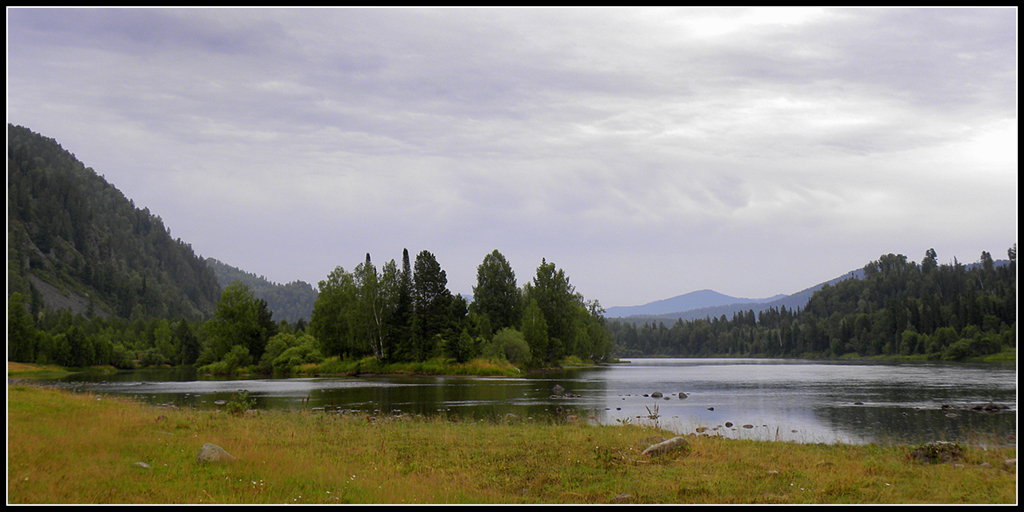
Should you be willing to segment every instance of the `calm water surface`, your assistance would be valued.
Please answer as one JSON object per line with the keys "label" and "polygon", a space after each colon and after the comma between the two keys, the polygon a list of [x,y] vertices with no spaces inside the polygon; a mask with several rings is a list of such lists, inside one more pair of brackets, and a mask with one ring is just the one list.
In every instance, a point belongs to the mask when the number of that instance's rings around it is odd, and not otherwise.
{"label": "calm water surface", "polygon": [[[685,435],[701,426],[728,437],[824,443],[917,442],[936,440],[968,440],[979,435],[992,436],[995,442],[1016,444],[1016,369],[1012,366],[923,363],[833,362],[767,359],[634,359],[625,364],[533,374],[517,378],[371,376],[363,377],[263,379],[206,379],[185,371],[142,371],[95,377],[77,375],[70,378],[82,390],[130,396],[154,404],[215,409],[217,400],[230,400],[238,390],[247,390],[259,408],[275,409],[334,408],[367,413],[453,415],[487,419],[511,415],[539,418],[570,415],[601,424],[633,423],[656,424]],[[996,414],[974,411],[969,407],[991,402],[1011,408]],[[565,389],[560,396],[551,391],[556,384]]]}

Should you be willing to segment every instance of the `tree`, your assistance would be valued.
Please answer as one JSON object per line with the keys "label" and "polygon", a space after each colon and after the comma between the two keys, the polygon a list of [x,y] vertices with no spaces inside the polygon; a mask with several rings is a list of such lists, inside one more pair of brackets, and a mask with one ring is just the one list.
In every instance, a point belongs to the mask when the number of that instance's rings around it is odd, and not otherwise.
{"label": "tree", "polygon": [[412,303],[413,301],[414,317],[415,357],[422,361],[430,357],[449,322],[452,297],[447,287],[446,273],[441,268],[433,254],[424,250],[417,255],[414,266]]}
{"label": "tree", "polygon": [[32,317],[25,309],[24,298],[20,293],[13,293],[8,300],[8,334],[7,339],[9,360],[20,362],[34,362],[36,343],[36,331]]}
{"label": "tree", "polygon": [[922,273],[926,274],[936,269],[938,265],[937,260],[937,255],[936,251],[932,247],[926,251],[925,257],[922,261],[921,266]]}
{"label": "tree", "polygon": [[272,316],[267,309],[265,301],[255,298],[247,285],[237,281],[225,288],[216,306],[212,326],[216,359],[222,359],[236,346],[243,346],[252,359],[259,360],[265,348],[267,340],[276,333],[276,325],[272,320]]}
{"label": "tree", "polygon": [[312,313],[309,328],[311,334],[319,340],[323,353],[328,356],[336,356],[355,355],[359,352],[354,345],[354,340],[351,317],[357,295],[357,290],[353,276],[338,266],[328,275],[327,279],[319,282],[319,294]]}
{"label": "tree", "polygon": [[533,360],[536,365],[541,366],[550,361],[547,357],[549,340],[547,325],[543,314],[536,299],[530,299],[524,311],[522,323],[523,323],[522,336],[526,342]]}
{"label": "tree", "polygon": [[413,319],[414,315],[413,304],[413,277],[408,250],[403,248],[402,267],[398,274],[395,295],[396,303],[392,314],[391,327],[388,334],[391,338],[390,346],[393,351],[392,355],[398,359],[412,359],[414,351],[411,342],[413,335]]}
{"label": "tree", "polygon": [[[531,346],[535,358],[539,357],[547,363],[558,361],[564,356],[574,352],[577,333],[576,323],[578,308],[582,306],[582,297],[576,294],[573,286],[569,283],[569,279],[563,270],[556,268],[555,264],[542,259],[532,283],[527,285],[525,293],[527,302],[535,301],[545,321],[547,330],[547,346],[545,352],[540,352]],[[526,329],[524,324],[524,335]]]}
{"label": "tree", "polygon": [[175,337],[179,352],[180,364],[190,365],[195,363],[198,359],[201,348],[201,344],[186,320],[182,319],[177,324],[175,331]]}
{"label": "tree", "polygon": [[516,327],[519,323],[519,305],[521,301],[514,272],[509,263],[497,249],[485,256],[483,262],[477,267],[477,284],[473,288],[473,308],[479,314],[486,315],[490,329],[495,332],[507,327]]}
{"label": "tree", "polygon": [[391,340],[389,336],[390,320],[396,305],[399,287],[397,267],[393,260],[384,266],[383,272],[379,275],[367,253],[366,261],[355,268],[354,277],[358,302],[358,315],[364,326],[363,332],[373,354],[379,361],[383,361],[391,350]]}

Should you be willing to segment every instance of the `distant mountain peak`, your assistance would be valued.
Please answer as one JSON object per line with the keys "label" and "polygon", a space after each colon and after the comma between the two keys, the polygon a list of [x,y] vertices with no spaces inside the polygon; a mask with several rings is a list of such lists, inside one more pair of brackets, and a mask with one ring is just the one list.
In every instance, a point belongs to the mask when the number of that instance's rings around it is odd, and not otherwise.
{"label": "distant mountain peak", "polygon": [[617,307],[606,308],[605,317],[655,316],[711,307],[722,306],[733,304],[753,304],[771,301],[785,295],[779,295],[769,298],[758,299],[740,298],[730,296],[708,289],[703,289],[670,298],[656,301],[637,306]]}

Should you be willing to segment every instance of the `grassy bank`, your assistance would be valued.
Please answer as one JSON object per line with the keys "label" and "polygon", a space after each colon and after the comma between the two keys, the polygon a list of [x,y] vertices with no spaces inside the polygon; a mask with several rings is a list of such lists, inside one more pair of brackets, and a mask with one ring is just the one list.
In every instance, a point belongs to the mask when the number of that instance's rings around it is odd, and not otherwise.
{"label": "grassy bank", "polygon": [[[676,503],[1015,503],[1016,497],[1015,469],[1003,469],[1003,460],[1016,457],[1015,448],[968,449],[959,464],[925,464],[909,459],[910,447],[789,444],[704,437],[689,438],[690,450],[654,459],[640,454],[655,436],[673,436],[646,425],[598,426],[573,422],[527,422],[512,418],[481,422],[279,411],[231,415],[224,412],[151,407],[117,398],[13,384],[8,387],[8,503],[142,503],[222,504],[454,503],[612,503]],[[194,460],[203,443],[216,443],[238,458],[228,464],[199,464]],[[148,463],[149,469],[135,467],[136,462]]]}

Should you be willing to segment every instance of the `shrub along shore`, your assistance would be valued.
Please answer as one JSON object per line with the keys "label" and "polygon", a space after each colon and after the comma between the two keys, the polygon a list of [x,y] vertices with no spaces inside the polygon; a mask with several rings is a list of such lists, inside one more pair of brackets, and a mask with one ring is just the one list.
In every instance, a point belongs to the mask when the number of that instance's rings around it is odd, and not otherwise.
{"label": "shrub along shore", "polygon": [[[711,436],[685,437],[686,447],[662,455],[643,455],[644,449],[676,434],[643,424],[603,426],[580,421],[535,420],[507,417],[478,421],[440,417],[376,416],[363,413],[334,414],[304,411],[247,411],[244,402],[217,412],[155,407],[115,397],[18,384],[8,384],[8,502],[14,504],[178,504],[212,504],[635,503],[843,504],[848,503],[1016,503],[1016,446],[984,449],[972,446],[957,447],[950,460],[929,462],[914,446],[807,444],[728,439]],[[201,448],[208,442],[224,448],[235,460],[211,463],[196,461]]]}

